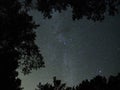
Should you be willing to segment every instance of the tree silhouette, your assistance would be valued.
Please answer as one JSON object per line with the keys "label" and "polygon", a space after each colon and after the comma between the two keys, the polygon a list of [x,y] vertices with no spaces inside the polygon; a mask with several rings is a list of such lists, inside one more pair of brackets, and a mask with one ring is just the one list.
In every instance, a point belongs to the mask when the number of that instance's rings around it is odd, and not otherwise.
{"label": "tree silhouette", "polygon": [[15,51],[17,52],[15,53],[20,53],[14,58],[21,59],[19,62],[21,66],[22,64],[22,69],[24,73],[29,73],[32,68],[36,68],[35,69],[42,67],[44,64],[44,62],[42,60],[42,56],[39,52],[39,50],[37,46],[34,41],[36,36],[34,29],[36,29],[38,25],[37,26],[33,20],[32,21],[32,16],[29,16],[28,13],[23,10],[21,10],[21,4],[16,0],[10,0],[12,1],[6,0],[8,1],[1,0],[0,3],[1,4],[0,11],[0,21],[1,19],[0,26],[0,48],[2,52],[4,49],[8,51],[12,50]]}
{"label": "tree silhouette", "polygon": [[17,58],[13,57],[19,55],[15,52],[17,51],[14,51],[10,50],[12,51],[6,50],[4,48],[4,51],[0,51],[0,57],[2,62],[0,64],[0,70],[1,72],[0,77],[1,83],[0,87],[1,85],[0,89],[1,88],[5,90],[21,90],[20,84],[21,86],[21,80],[17,77],[18,75],[18,71],[17,73],[16,69],[18,66]]}
{"label": "tree silhouette", "polygon": [[33,20],[32,21],[32,16],[29,16],[27,12],[23,9],[21,3],[16,0],[0,0],[0,60],[1,58],[0,69],[1,73],[0,75],[0,79],[2,83],[1,86],[4,90],[21,90],[22,88],[20,87],[21,83],[21,81],[18,77],[18,72],[15,70],[20,66],[24,74],[29,74],[32,69],[36,69],[44,66],[44,61],[43,63],[42,56],[38,48],[34,41],[36,36],[34,29],[37,28],[38,24],[37,26]]}
{"label": "tree silhouette", "polygon": [[40,83],[36,86],[38,87],[34,90],[54,90],[54,87],[50,84],[46,83],[48,84],[43,85]]}
{"label": "tree silhouette", "polygon": [[[38,84],[36,89],[34,90],[65,90],[65,88],[66,84],[64,82],[62,85],[61,80],[57,80],[56,77],[53,77],[53,82],[54,86],[51,84],[45,83],[47,84],[43,85],[40,83]],[[70,90],[70,88],[67,88],[67,90]]]}
{"label": "tree silhouette", "polygon": [[[117,12],[118,14],[118,6],[120,5],[120,1],[118,0],[36,0],[36,4],[32,3],[33,0],[30,0],[30,3],[29,0],[25,0],[25,7],[34,8],[39,10],[43,15],[45,17],[51,18],[52,16],[53,11],[63,12],[61,11],[66,10],[67,10],[68,7],[72,8],[72,16],[73,20],[78,20],[82,18],[83,17],[85,17],[90,20],[97,21],[101,21],[105,18],[105,14],[112,15],[112,16],[116,14]],[[33,4],[35,5],[32,5]]]}
{"label": "tree silhouette", "polygon": [[97,76],[90,81],[90,85],[92,88],[90,89],[95,90],[106,90],[107,82],[106,78],[98,75],[99,76]]}
{"label": "tree silhouette", "polygon": [[[37,89],[34,90],[120,90],[120,74],[116,75],[118,76],[110,76],[108,80],[104,77],[103,76],[99,76],[99,75],[88,81],[89,80],[85,80],[83,81],[78,85],[71,87],[67,87],[65,83],[63,84],[61,84],[61,80],[56,80],[56,77],[53,78],[54,87],[52,84],[48,84],[48,83],[44,85],[43,86],[40,82],[37,86]],[[58,88],[61,86],[63,86],[63,88]]]}
{"label": "tree silhouette", "polygon": [[82,84],[81,82],[77,87],[76,85],[76,90],[80,90],[78,89],[83,90],[90,90],[91,87],[89,81],[88,80],[84,80],[83,82],[82,80]]}
{"label": "tree silhouette", "polygon": [[116,76],[110,76],[108,82],[108,90],[120,90],[120,73]]}

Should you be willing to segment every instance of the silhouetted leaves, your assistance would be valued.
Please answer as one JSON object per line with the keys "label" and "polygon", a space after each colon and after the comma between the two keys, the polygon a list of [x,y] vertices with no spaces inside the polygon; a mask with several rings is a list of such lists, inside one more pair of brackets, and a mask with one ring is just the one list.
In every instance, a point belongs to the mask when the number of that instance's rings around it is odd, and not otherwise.
{"label": "silhouetted leaves", "polygon": [[39,50],[34,41],[36,36],[34,29],[35,29],[38,27],[32,19],[32,16],[29,16],[27,12],[23,9],[21,3],[18,2],[18,0],[0,0],[0,61],[1,59],[0,67],[1,75],[0,73],[1,87],[4,90],[21,90],[22,88],[20,87],[21,83],[21,81],[18,77],[18,73],[16,70],[20,65],[24,74],[28,74],[32,69],[36,69],[42,67],[44,64],[43,60],[42,62],[42,57]]}
{"label": "silhouetted leaves", "polygon": [[[39,49],[35,43],[35,40],[36,34],[34,30],[35,29],[39,26],[37,25],[36,25],[32,18],[32,16],[28,15],[28,13],[23,10],[21,10],[22,7],[20,3],[15,0],[9,1],[11,0],[7,0],[8,2],[1,0],[0,3],[0,51],[4,52],[5,50],[10,51],[12,49],[18,53],[18,55],[15,55],[14,58],[20,59],[19,62],[25,74],[29,73],[32,69],[36,69],[41,67],[45,64],[44,63],[42,60],[43,58],[41,54],[40,53]],[[2,50],[5,49],[4,51]]]}
{"label": "silhouetted leaves", "polygon": [[119,90],[120,88],[120,73],[116,76],[110,76],[108,82],[108,86],[109,90]]}
{"label": "silhouetted leaves", "polygon": [[77,20],[76,19],[78,20],[84,17],[85,17],[90,20],[97,21],[102,21],[104,19],[105,15],[105,14],[112,15],[116,15],[114,14],[118,13],[118,6],[120,5],[120,1],[118,0],[37,0],[36,8],[41,12],[42,12],[44,17],[46,17],[51,18],[52,16],[53,11],[55,11],[62,12],[60,11],[65,10],[69,7],[73,8],[72,9],[72,16],[73,20]]}
{"label": "silhouetted leaves", "polygon": [[[82,81],[82,83],[80,83],[80,84],[73,87],[66,87],[65,84],[61,84],[61,80],[56,80],[56,77],[53,78],[53,80],[54,86],[50,84],[46,83],[48,84],[42,85],[40,82],[39,84],[35,90],[120,90],[120,74],[116,75],[118,76],[110,76],[108,80],[104,77],[103,76],[99,76],[99,75],[89,81],[87,80]],[[62,88],[60,88],[58,87],[62,86]]]}
{"label": "silhouetted leaves", "polygon": [[[36,89],[34,90],[64,90],[66,85],[64,82],[62,85],[61,80],[56,80],[56,77],[53,77],[53,80],[54,86],[50,84],[46,83],[47,84],[43,85],[40,83],[38,84]],[[69,89],[71,88],[66,88]]]}

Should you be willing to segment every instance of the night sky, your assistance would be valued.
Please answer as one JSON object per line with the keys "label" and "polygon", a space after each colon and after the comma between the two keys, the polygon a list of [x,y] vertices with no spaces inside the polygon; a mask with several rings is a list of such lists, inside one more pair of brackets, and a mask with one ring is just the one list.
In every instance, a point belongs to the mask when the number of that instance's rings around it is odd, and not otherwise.
{"label": "night sky", "polygon": [[23,74],[19,74],[22,81],[22,85],[24,88],[24,90],[35,90],[36,84],[37,86],[39,82],[46,83],[48,82],[52,84],[53,76],[55,76],[63,82],[67,83],[67,86],[79,84],[82,80],[94,78],[97,75],[102,75],[107,77],[110,75],[116,75],[119,71],[120,73],[120,18],[120,14],[113,17],[110,16],[106,18],[103,22],[97,22],[89,21],[85,19],[84,18],[78,21],[73,21],[71,17],[71,11],[69,8],[69,10],[62,13],[61,14],[57,13],[53,13],[53,18],[51,19],[43,19],[42,15],[36,11],[29,13],[34,16],[34,20],[41,26],[36,30],[37,37],[36,38],[36,42],[39,47],[44,58],[45,63],[46,67],[32,72],[31,74],[24,76]]}

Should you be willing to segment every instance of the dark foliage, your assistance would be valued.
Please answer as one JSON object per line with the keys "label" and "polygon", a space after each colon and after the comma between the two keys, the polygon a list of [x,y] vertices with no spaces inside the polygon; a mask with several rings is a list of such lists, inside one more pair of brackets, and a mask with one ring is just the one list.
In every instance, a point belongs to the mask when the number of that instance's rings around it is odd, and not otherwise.
{"label": "dark foliage", "polygon": [[21,9],[22,7],[20,3],[15,0],[0,0],[0,52],[4,53],[4,51],[12,52],[15,53],[15,52],[19,55],[14,55],[14,58],[18,58],[16,59],[19,60],[19,64],[23,67],[21,67],[23,71],[25,74],[30,72],[32,69],[36,69],[42,67],[44,64],[43,60],[42,62],[42,57],[37,46],[36,45],[34,41],[36,36],[34,29],[36,29],[38,25],[35,24],[32,19],[32,16],[29,16],[28,13]]}
{"label": "dark foliage", "polygon": [[18,77],[18,73],[16,70],[19,66],[21,67],[24,74],[29,74],[32,69],[36,69],[41,67],[44,66],[44,62],[42,61],[42,57],[37,46],[36,45],[34,41],[36,36],[34,29],[37,28],[38,25],[35,24],[32,19],[32,16],[29,16],[27,12],[23,9],[21,3],[20,3],[16,0],[0,0],[0,61],[1,59],[0,67],[0,71],[1,71],[0,75],[1,85],[0,85],[3,90],[21,90],[20,84],[21,86],[21,81]]}
{"label": "dark foliage", "polygon": [[111,90],[120,90],[120,73],[116,76],[110,76],[109,78],[108,85],[108,89]]}
{"label": "dark foliage", "polygon": [[[56,78],[53,78],[54,87],[52,84],[48,84],[48,83],[44,85],[43,86],[40,82],[39,84],[35,90],[120,90],[120,74],[116,75],[118,76],[110,76],[108,80],[104,77],[103,76],[99,76],[99,75],[89,81],[87,80],[81,81],[83,82],[78,85],[73,87],[66,87],[65,84],[61,84],[61,80],[56,80]],[[57,86],[56,83],[57,83],[59,82],[59,83]]]}
{"label": "dark foliage", "polygon": [[[64,82],[62,85],[61,80],[56,80],[56,77],[53,77],[53,82],[54,86],[51,84],[47,83],[44,85],[43,85],[40,83],[38,84],[36,89],[34,90],[64,90],[66,85]],[[68,90],[69,90],[69,89],[68,88]]]}
{"label": "dark foliage", "polygon": [[[97,21],[101,21],[105,18],[105,14],[112,15],[112,16],[116,14],[117,12],[118,14],[118,6],[120,5],[120,1],[118,0],[35,0],[33,1],[36,1],[36,5],[33,6],[35,7],[32,7],[32,2],[33,0],[31,0],[30,0],[31,2],[27,3],[26,7],[27,6],[34,8],[38,9],[44,16],[45,17],[51,18],[52,16],[53,11],[55,11],[62,12],[60,11],[65,10],[69,7],[73,8],[72,9],[72,16],[73,20],[77,20],[76,19],[78,20],[84,17],[85,17],[90,20]],[[29,0],[24,0],[26,1],[24,2],[28,2]]]}
{"label": "dark foliage", "polygon": [[20,84],[21,86],[21,80],[16,76],[18,76],[18,72],[16,70],[17,66],[18,68],[18,63],[17,58],[14,57],[18,56],[18,54],[15,50],[14,52],[11,48],[11,51],[7,50],[3,49],[5,50],[1,50],[0,53],[1,62],[0,65],[0,71],[1,71],[0,75],[1,85],[0,84],[1,88],[1,89],[6,90],[21,90]]}

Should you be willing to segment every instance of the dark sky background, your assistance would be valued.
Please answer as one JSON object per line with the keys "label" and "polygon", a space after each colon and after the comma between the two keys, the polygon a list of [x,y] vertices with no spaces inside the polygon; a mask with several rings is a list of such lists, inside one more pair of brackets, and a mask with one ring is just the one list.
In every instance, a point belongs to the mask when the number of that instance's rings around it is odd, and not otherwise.
{"label": "dark sky background", "polygon": [[34,71],[30,74],[25,76],[23,74],[19,74],[22,81],[22,85],[24,88],[24,90],[35,90],[36,85],[40,82],[45,83],[50,82],[48,83],[52,83],[53,77],[54,76],[55,76],[63,82],[67,83],[67,86],[79,84],[82,80],[86,79],[90,79],[94,77],[99,74],[107,77],[110,75],[116,75],[119,71],[120,73],[120,14],[113,17],[106,17],[106,19],[102,22],[97,22],[89,21],[85,19],[82,19],[78,21],[73,21],[71,18],[71,10],[69,9],[70,10],[64,12],[60,14],[56,12],[57,13],[53,13],[53,18],[51,19],[43,19],[42,15],[36,11],[31,12],[31,13],[34,17],[34,19],[38,24],[39,22],[41,26],[36,30],[37,32],[36,42],[40,49],[45,61],[46,67],[36,71]]}

